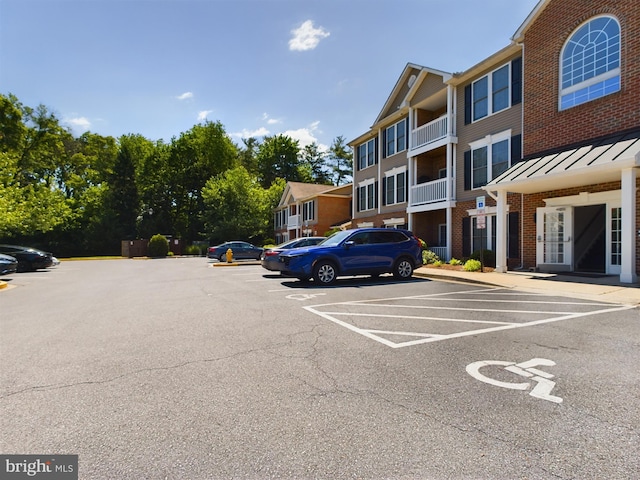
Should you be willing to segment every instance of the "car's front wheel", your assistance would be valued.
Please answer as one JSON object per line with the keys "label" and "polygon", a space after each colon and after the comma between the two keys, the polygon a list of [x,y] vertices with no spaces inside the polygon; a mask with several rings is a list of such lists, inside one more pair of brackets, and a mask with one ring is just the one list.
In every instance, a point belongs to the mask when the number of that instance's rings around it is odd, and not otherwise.
{"label": "car's front wheel", "polygon": [[321,261],[316,264],[314,270],[313,277],[316,282],[323,285],[329,285],[333,283],[336,279],[337,275],[337,271],[335,266],[332,262],[328,261]]}
{"label": "car's front wheel", "polygon": [[396,263],[394,267],[393,274],[395,278],[405,280],[411,278],[413,271],[413,265],[409,258],[404,257],[399,259]]}

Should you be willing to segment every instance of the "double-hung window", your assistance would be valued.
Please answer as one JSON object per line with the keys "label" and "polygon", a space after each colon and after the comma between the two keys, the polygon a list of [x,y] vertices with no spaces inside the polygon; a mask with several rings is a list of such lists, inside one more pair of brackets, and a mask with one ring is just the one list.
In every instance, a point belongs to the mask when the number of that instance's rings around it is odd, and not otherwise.
{"label": "double-hung window", "polygon": [[362,144],[358,146],[358,169],[362,170],[366,168],[375,164],[376,162],[375,140],[373,139],[367,142]]}
{"label": "double-hung window", "polygon": [[406,167],[399,167],[392,170],[385,172],[384,181],[384,200],[383,204],[390,205],[405,202],[407,198],[406,191]]}
{"label": "double-hung window", "polygon": [[511,130],[495,135],[491,135],[470,144],[471,148],[471,184],[472,188],[479,188],[485,185],[508,169],[510,165],[510,150]]}
{"label": "double-hung window", "polygon": [[389,127],[385,131],[385,157],[388,157],[402,151],[406,150],[407,146],[407,119],[403,119],[403,120]]}
{"label": "double-hung window", "polygon": [[621,87],[620,80],[620,59],[621,55],[620,28],[618,21],[610,16],[600,16],[592,19],[578,28],[570,37],[562,49],[560,67],[561,83],[559,105],[561,111],[619,91]]}
{"label": "double-hung window", "polygon": [[274,221],[275,228],[280,228],[287,225],[288,217],[288,211],[287,209],[283,209],[275,212],[275,216]]}
{"label": "double-hung window", "polygon": [[471,90],[472,99],[471,97],[472,117],[473,121],[479,120],[485,117],[510,107],[511,101],[511,95],[510,90],[511,80],[510,75],[511,73],[510,64],[506,64],[487,75],[473,82]]}
{"label": "double-hung window", "polygon": [[303,221],[311,221],[315,220],[315,200],[311,200],[313,201],[304,202],[303,205]]}
{"label": "double-hung window", "polygon": [[376,208],[376,183],[374,179],[370,179],[359,183],[358,190],[358,211],[362,211],[371,210]]}

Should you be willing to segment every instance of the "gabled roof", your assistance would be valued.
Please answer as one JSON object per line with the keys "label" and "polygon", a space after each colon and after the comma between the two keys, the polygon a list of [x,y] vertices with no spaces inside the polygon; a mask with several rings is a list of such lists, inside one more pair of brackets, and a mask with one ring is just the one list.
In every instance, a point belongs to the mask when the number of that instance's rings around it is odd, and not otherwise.
{"label": "gabled roof", "polygon": [[351,184],[338,186],[330,185],[314,184],[299,182],[287,182],[286,186],[278,206],[280,207],[291,203],[295,203],[306,199],[324,194],[344,195],[344,191],[351,192]]}
{"label": "gabled roof", "polygon": [[518,43],[522,42],[524,36],[526,32],[535,21],[550,2],[552,0],[540,0],[530,13],[525,20],[512,37],[512,41]]}
{"label": "gabled roof", "polygon": [[485,191],[506,191],[520,193],[532,193],[620,180],[621,169],[640,167],[640,130],[633,130],[596,139],[589,142],[565,147],[560,150],[547,152],[515,164],[484,187]]}
{"label": "gabled roof", "polygon": [[[443,81],[447,80],[451,77],[450,73],[411,63],[407,63],[383,107],[375,121],[374,125],[379,123],[391,114],[390,110],[397,101],[399,104],[398,109],[405,113],[408,111],[409,101],[415,93],[421,82],[427,74],[434,74],[443,77]],[[402,90],[408,89],[406,93],[402,97]]]}
{"label": "gabled roof", "polygon": [[459,73],[455,73],[451,79],[446,82],[452,85],[459,85],[468,81],[483,72],[498,65],[517,53],[522,51],[522,46],[513,42],[475,65],[464,71]]}
{"label": "gabled roof", "polygon": [[451,73],[412,63],[407,63],[401,74],[369,131],[348,142],[349,145],[361,142],[365,139],[371,138],[371,130],[381,126],[385,126],[401,119],[401,117],[408,114],[410,102],[418,90],[427,75],[437,75],[443,77],[443,83],[445,83],[452,77]]}

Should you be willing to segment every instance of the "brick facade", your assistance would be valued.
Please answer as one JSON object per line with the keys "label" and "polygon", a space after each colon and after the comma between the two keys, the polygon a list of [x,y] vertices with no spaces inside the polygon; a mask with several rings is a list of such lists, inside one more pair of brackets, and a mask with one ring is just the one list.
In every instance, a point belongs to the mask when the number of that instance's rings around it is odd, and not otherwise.
{"label": "brick facade", "polygon": [[[640,126],[640,6],[637,0],[604,1],[600,0],[556,0],[550,2],[526,32],[524,39],[525,48],[524,63],[524,124],[523,147],[525,157],[567,145]],[[560,56],[563,46],[573,31],[590,18],[603,14],[612,15],[618,19],[621,29],[621,91],[606,96],[559,112],[559,94]]]}

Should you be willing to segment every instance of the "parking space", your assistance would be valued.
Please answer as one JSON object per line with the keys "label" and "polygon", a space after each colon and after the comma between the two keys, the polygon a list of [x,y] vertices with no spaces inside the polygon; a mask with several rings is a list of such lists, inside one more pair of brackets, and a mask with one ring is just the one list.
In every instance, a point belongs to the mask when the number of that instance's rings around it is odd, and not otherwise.
{"label": "parking space", "polygon": [[538,294],[532,294],[499,288],[472,287],[467,289],[443,293],[325,303],[302,307],[308,311],[355,332],[392,348],[400,348],[480,334],[527,327],[593,315],[609,313],[630,308],[626,306]]}

